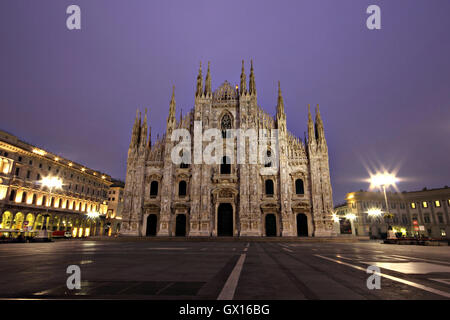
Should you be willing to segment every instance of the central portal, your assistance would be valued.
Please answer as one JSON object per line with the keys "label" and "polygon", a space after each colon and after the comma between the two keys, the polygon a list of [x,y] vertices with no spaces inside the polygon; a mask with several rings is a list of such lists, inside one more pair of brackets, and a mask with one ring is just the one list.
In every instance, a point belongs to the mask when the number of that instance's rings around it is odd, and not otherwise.
{"label": "central portal", "polygon": [[217,222],[218,236],[233,236],[233,209],[231,204],[227,203],[221,203],[218,208]]}

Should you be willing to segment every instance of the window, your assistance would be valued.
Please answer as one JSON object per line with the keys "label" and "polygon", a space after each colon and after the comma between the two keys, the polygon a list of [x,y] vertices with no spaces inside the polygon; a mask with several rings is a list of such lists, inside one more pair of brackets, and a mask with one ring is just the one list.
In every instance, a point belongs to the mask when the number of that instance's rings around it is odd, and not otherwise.
{"label": "window", "polygon": [[186,196],[186,192],[187,186],[186,181],[180,181],[179,184],[179,191],[178,193],[180,197],[182,197]]}
{"label": "window", "polygon": [[273,196],[274,192],[274,187],[273,180],[269,179],[265,181],[265,194],[269,196]]}
{"label": "window", "polygon": [[55,198],[53,197],[51,198],[51,202],[50,206],[53,207],[54,207],[55,203]]}
{"label": "window", "polygon": [[38,204],[37,203],[37,195],[35,194],[33,194],[32,203],[34,205]]}
{"label": "window", "polygon": [[229,157],[224,156],[222,159],[222,163],[220,167],[220,173],[223,174],[230,174],[231,172],[231,162],[229,158]]}
{"label": "window", "polygon": [[424,214],[424,222],[426,223],[430,223],[431,221],[430,222],[430,218],[429,214]]}
{"label": "window", "polygon": [[29,179],[31,174],[31,172],[29,169],[27,172],[26,178]]}
{"label": "window", "polygon": [[439,223],[444,223],[443,217],[442,213],[438,213],[438,219]]}
{"label": "window", "polygon": [[65,210],[66,209],[70,208],[69,207],[69,200],[66,200]]}
{"label": "window", "polygon": [[405,214],[403,215],[402,216],[402,222],[403,224],[407,224],[408,222],[407,216]]}
{"label": "window", "polygon": [[422,207],[424,208],[428,208],[428,203],[425,201],[422,202]]}
{"label": "window", "polygon": [[227,130],[232,128],[232,123],[231,118],[229,114],[225,114],[222,118],[221,122],[222,138],[226,138],[229,136],[229,132],[227,132]]}
{"label": "window", "polygon": [[42,168],[42,163],[40,163],[39,166],[39,168]]}
{"label": "window", "polygon": [[395,209],[396,208],[396,204],[395,203],[391,203],[391,209]]}
{"label": "window", "polygon": [[416,209],[416,204],[413,202],[411,202],[411,207],[412,209]]}
{"label": "window", "polygon": [[33,163],[33,161],[31,160],[29,160],[29,165],[32,165]]}
{"label": "window", "polygon": [[19,163],[20,162],[22,161],[22,157],[20,155],[18,158]]}
{"label": "window", "polygon": [[270,160],[271,154],[271,150],[267,150],[265,160],[265,162],[264,166],[267,167],[272,167],[272,162]]}
{"label": "window", "polygon": [[24,192],[23,191],[22,196],[21,202],[24,203],[26,202],[27,194],[28,193]]}
{"label": "window", "polygon": [[441,204],[439,200],[435,200],[435,206],[436,208],[441,207]]}
{"label": "window", "polygon": [[15,171],[15,176],[19,176],[20,172],[20,168],[17,167]]}
{"label": "window", "polygon": [[45,196],[43,196],[42,201],[42,205],[47,206],[47,197]]}
{"label": "window", "polygon": [[296,179],[295,183],[295,187],[296,193],[297,195],[304,194],[304,184],[302,179]]}
{"label": "window", "polygon": [[156,197],[158,194],[158,182],[156,181],[152,181],[150,187],[150,197]]}

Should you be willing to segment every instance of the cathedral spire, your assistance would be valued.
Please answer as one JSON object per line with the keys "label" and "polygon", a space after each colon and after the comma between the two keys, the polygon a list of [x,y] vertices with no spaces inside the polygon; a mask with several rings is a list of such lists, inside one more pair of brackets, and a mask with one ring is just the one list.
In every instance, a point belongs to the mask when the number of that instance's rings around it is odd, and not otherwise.
{"label": "cathedral spire", "polygon": [[310,108],[310,104],[308,104],[308,144],[312,144],[315,143],[315,137],[314,126],[311,115]]}
{"label": "cathedral spire", "polygon": [[251,60],[250,78],[249,83],[249,94],[253,95],[256,94],[256,90],[255,79],[253,65],[253,60]]}
{"label": "cathedral spire", "polygon": [[171,117],[175,118],[175,110],[176,106],[175,95],[175,85],[173,85],[172,95],[171,97],[169,113],[169,117]]}
{"label": "cathedral spire", "polygon": [[205,92],[204,90],[205,96],[209,96],[212,95],[211,84],[210,66],[210,62],[208,62],[208,66],[207,73],[205,81]]}
{"label": "cathedral spire", "polygon": [[284,103],[281,90],[280,81],[278,81],[278,93],[277,110],[277,117],[279,118],[285,114],[284,109]]}
{"label": "cathedral spire", "polygon": [[246,82],[246,78],[244,66],[244,60],[242,60],[242,66],[240,80],[240,93],[241,95],[245,95],[247,92]]}
{"label": "cathedral spire", "polygon": [[140,132],[140,143],[142,147],[145,147],[146,143],[148,127],[147,122],[147,108],[145,108],[144,120],[143,121]]}
{"label": "cathedral spire", "polygon": [[183,118],[182,113],[183,115],[183,111],[181,107],[180,112],[180,126],[181,128]]}
{"label": "cathedral spire", "polygon": [[149,126],[149,132],[147,146],[147,147],[150,151],[152,146],[151,137],[151,126]]}
{"label": "cathedral spire", "polygon": [[130,148],[131,148],[135,147],[138,141],[139,134],[140,128],[140,122],[139,109],[137,109],[136,112],[136,116],[133,127],[132,131],[132,135],[130,144]]}
{"label": "cathedral spire", "polygon": [[175,129],[176,121],[175,114],[176,110],[175,91],[175,85],[173,85],[172,95],[170,103],[169,111],[169,115],[167,121],[167,127],[169,130],[169,126],[172,130]]}
{"label": "cathedral spire", "polygon": [[197,78],[197,84],[196,93],[196,97],[198,97],[202,95],[203,93],[203,79],[202,74],[201,63],[200,61],[199,72]]}
{"label": "cathedral spire", "polygon": [[319,106],[317,103],[316,110],[316,115],[315,122],[317,139],[319,143],[321,143],[325,141],[324,129],[319,108]]}

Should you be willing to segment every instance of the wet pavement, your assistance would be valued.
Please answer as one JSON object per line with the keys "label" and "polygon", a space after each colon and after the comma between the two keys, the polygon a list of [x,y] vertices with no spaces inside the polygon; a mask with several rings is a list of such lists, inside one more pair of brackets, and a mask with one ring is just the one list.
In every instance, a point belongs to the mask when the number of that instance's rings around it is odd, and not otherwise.
{"label": "wet pavement", "polygon": [[[41,299],[87,299],[200,299],[262,299],[266,300],[287,299],[450,299],[450,247],[403,246],[383,244],[373,241],[349,243],[325,242],[277,242],[227,241],[219,241],[96,241],[69,240],[46,243],[0,244],[0,298],[14,299],[18,298]],[[66,283],[70,274],[66,273],[68,265],[78,265],[81,271],[81,289],[68,290]],[[381,273],[380,289],[368,289],[367,280],[373,274],[366,271],[369,266],[378,266]]]}

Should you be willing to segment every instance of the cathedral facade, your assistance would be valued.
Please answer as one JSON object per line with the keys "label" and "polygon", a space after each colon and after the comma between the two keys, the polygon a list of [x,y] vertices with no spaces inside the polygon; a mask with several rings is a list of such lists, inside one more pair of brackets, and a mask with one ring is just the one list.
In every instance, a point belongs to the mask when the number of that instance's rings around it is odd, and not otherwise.
{"label": "cathedral facade", "polygon": [[[141,121],[141,115],[137,112],[128,153],[121,236],[188,236],[192,237],[241,236],[281,236],[285,237],[308,236],[334,236],[332,213],[333,205],[327,145],[322,120],[317,105],[314,122],[308,106],[308,135],[303,140],[296,137],[287,130],[283,98],[279,84],[276,116],[271,116],[258,106],[254,71],[252,62],[248,84],[243,61],[239,86],[233,86],[226,81],[213,92],[211,85],[210,65],[203,80],[201,65],[197,79],[194,108],[178,120],[175,116],[176,105],[174,89],[170,101],[166,132],[151,145],[151,130],[147,124],[147,113]],[[212,152],[218,161],[212,162],[203,157],[211,148],[211,140],[221,145]],[[257,155],[263,154],[262,161],[250,161]],[[181,163],[173,159],[181,155]],[[250,134],[240,139],[242,132]]]}

